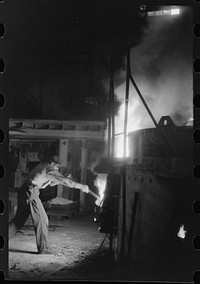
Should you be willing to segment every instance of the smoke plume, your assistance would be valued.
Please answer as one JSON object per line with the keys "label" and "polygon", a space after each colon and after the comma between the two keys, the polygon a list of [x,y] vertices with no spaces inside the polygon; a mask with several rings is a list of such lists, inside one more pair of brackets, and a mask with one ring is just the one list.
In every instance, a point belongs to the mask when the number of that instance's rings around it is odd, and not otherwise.
{"label": "smoke plume", "polygon": [[[163,115],[170,115],[176,125],[184,125],[193,116],[192,109],[192,77],[193,73],[192,64],[192,13],[189,7],[180,7],[180,15],[155,16],[147,18],[147,25],[143,32],[143,35],[139,44],[131,49],[131,73],[147,103],[154,116],[158,122]],[[134,88],[130,82],[129,98],[129,112],[128,131],[140,128],[152,127],[153,124]],[[123,130],[122,120],[124,115],[125,80],[124,77],[124,83],[117,87],[115,90],[117,97],[121,104],[116,120],[116,130],[120,132]],[[169,9],[170,7],[163,7],[159,9]],[[126,74],[120,70],[120,74]],[[123,63],[126,64],[126,58]]]}

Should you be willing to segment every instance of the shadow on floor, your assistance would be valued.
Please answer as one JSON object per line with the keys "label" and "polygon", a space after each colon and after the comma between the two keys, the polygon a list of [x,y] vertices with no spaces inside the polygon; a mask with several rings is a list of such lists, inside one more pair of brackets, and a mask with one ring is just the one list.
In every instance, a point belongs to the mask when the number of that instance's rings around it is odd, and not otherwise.
{"label": "shadow on floor", "polygon": [[15,249],[10,249],[9,252],[22,253],[35,254],[37,255],[39,253],[35,251],[30,251]]}

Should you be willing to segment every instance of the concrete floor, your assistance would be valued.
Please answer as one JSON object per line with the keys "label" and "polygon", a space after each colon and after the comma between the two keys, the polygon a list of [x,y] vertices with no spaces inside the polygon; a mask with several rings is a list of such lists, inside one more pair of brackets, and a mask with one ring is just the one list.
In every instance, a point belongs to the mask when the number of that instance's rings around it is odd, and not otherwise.
{"label": "concrete floor", "polygon": [[106,234],[97,232],[99,224],[93,222],[94,213],[85,215],[78,214],[70,219],[65,218],[59,221],[50,219],[49,243],[52,249],[52,254],[48,255],[38,255],[37,252],[34,232],[31,219],[29,218],[25,225],[9,242],[9,280],[88,280],[95,281],[105,280],[145,281],[171,281],[192,282],[192,274],[189,265],[191,260],[190,258],[185,266],[174,264],[173,262],[167,266],[165,262],[153,263],[147,263],[147,267],[141,264],[131,264],[131,268],[116,261],[110,256],[109,249],[109,238],[106,239],[100,251],[97,255],[100,246]]}
{"label": "concrete floor", "polygon": [[[49,244],[52,249],[52,255],[38,255],[37,252],[34,232],[31,219],[29,218],[25,225],[9,242],[9,279],[11,280],[15,279],[19,280],[21,279],[25,280],[38,279],[77,279],[88,278],[88,274],[82,275],[76,271],[76,267],[84,266],[93,262],[100,245],[105,236],[105,234],[98,233],[98,224],[93,222],[93,214],[81,215],[80,214],[69,219],[66,218],[59,221],[50,219],[49,236]],[[108,251],[109,245],[109,241],[107,238],[100,253],[102,254],[104,250]],[[96,278],[101,277],[99,274]],[[92,275],[90,271],[90,279]]]}

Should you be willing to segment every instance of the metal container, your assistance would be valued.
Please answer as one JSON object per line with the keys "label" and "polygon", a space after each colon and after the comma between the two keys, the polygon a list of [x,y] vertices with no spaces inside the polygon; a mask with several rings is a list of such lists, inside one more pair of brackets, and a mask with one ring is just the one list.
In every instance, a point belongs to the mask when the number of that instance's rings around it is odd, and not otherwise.
{"label": "metal container", "polygon": [[192,138],[193,126],[175,126],[173,122],[169,116],[165,116],[167,117],[162,117],[159,123],[160,130],[163,134],[166,140],[166,143],[161,136],[157,128],[140,129],[129,133],[129,155],[132,157],[166,157],[170,156],[168,149],[168,144],[172,149],[173,153],[173,157],[178,157],[191,158],[193,155],[193,146],[192,142],[193,142]]}
{"label": "metal container", "polygon": [[[132,132],[129,136],[129,152],[131,156],[122,163],[115,163],[116,172],[121,176],[121,185],[119,197],[117,251],[121,259],[128,262],[132,269],[137,268],[144,274],[149,272],[154,273],[154,281],[159,274],[162,281],[164,276],[168,270],[168,280],[191,280],[193,266],[196,260],[192,243],[196,226],[196,222],[192,208],[196,193],[196,184],[192,172],[193,153],[192,127],[177,127],[168,121],[169,126],[165,125],[161,126],[169,144],[173,149],[173,155],[170,156],[165,144],[159,136],[157,129],[145,129]],[[186,232],[184,239],[178,236],[179,229],[183,225]]]}

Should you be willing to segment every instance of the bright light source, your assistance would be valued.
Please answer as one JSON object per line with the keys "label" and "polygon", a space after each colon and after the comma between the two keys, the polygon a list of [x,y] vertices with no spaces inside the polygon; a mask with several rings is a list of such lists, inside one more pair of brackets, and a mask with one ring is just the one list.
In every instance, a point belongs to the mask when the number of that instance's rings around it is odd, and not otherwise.
{"label": "bright light source", "polygon": [[180,9],[171,9],[171,15],[176,15],[180,14]]}
{"label": "bright light source", "polygon": [[180,13],[180,9],[176,8],[175,10],[175,8],[170,10],[165,10],[151,11],[147,12],[147,15],[150,16],[159,16],[174,15],[179,15]]}
{"label": "bright light source", "polygon": [[179,230],[179,231],[177,235],[178,237],[184,239],[186,236],[186,232],[188,231],[184,230],[184,225],[182,225]]}

